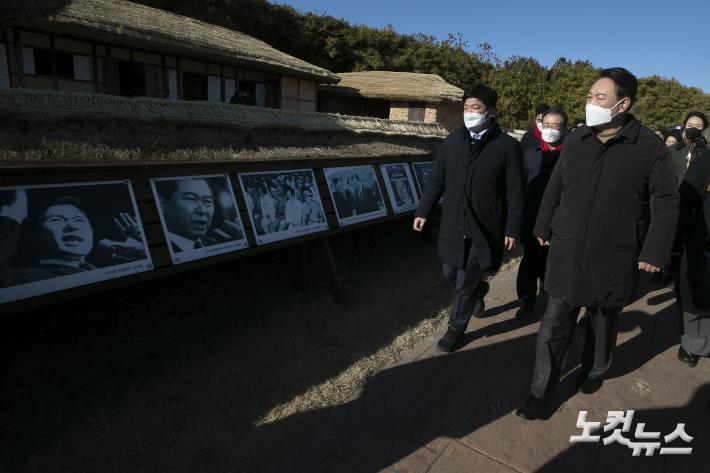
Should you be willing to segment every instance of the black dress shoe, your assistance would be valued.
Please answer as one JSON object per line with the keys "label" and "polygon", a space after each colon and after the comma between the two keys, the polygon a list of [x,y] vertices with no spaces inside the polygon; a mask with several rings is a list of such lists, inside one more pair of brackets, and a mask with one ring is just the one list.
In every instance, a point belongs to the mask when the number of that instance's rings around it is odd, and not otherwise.
{"label": "black dress shoe", "polygon": [[449,327],[443,337],[438,341],[437,346],[437,350],[448,353],[455,351],[459,346],[464,334],[452,327]]}
{"label": "black dress shoe", "polygon": [[547,407],[547,402],[532,395],[516,410],[516,416],[529,420],[542,419]]}
{"label": "black dress shoe", "polygon": [[680,345],[677,356],[679,360],[687,364],[691,369],[697,365],[699,359],[699,355],[692,354],[688,352]]}
{"label": "black dress shoe", "polygon": [[585,394],[593,394],[600,389],[603,384],[603,378],[596,378],[590,379],[585,377],[577,379],[575,386],[575,392],[581,392]]}
{"label": "black dress shoe", "polygon": [[488,293],[490,288],[489,283],[482,281],[481,286],[477,292],[477,296],[475,302],[472,316],[476,318],[481,318],[485,311],[484,297]]}

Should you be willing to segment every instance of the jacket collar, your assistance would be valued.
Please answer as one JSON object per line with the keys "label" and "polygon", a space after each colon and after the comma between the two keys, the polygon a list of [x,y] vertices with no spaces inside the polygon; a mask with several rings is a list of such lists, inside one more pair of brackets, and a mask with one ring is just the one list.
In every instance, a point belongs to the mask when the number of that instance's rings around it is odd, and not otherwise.
{"label": "jacket collar", "polygon": [[[619,135],[627,141],[634,143],[637,141],[641,126],[640,122],[630,113],[626,113],[624,117],[624,121],[621,129]],[[586,139],[591,136],[595,136],[594,130],[586,124],[580,131],[582,135],[580,139]]]}

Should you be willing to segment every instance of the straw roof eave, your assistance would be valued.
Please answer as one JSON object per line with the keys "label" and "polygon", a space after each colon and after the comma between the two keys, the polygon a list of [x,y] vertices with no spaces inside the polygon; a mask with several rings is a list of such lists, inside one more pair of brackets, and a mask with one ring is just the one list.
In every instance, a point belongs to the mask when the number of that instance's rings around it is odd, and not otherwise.
{"label": "straw roof eave", "polygon": [[97,41],[103,41],[122,46],[143,46],[146,50],[208,60],[306,79],[321,83],[338,83],[339,77],[334,73],[281,52],[261,41],[235,31],[124,0],[73,0],[68,5],[49,17],[12,25],[81,37]]}
{"label": "straw roof eave", "polygon": [[441,77],[431,74],[383,71],[367,71],[363,72],[344,73],[338,74],[341,80],[337,85],[322,85],[318,87],[319,94],[327,96],[338,96],[354,98],[377,99],[396,101],[420,101],[430,103],[460,103],[463,92],[461,89],[445,82]]}

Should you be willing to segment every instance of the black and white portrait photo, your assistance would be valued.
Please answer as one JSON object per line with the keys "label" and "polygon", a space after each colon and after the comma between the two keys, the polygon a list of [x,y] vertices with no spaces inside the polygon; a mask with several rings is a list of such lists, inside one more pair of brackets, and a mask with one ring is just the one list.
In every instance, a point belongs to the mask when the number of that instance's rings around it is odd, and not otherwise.
{"label": "black and white portrait photo", "polygon": [[240,173],[239,178],[257,243],[260,245],[329,229],[313,172],[310,168],[305,170],[296,170],[252,173]]}
{"label": "black and white portrait photo", "polygon": [[146,271],[153,268],[131,184],[127,181],[62,184],[0,188],[0,303],[8,302]]}
{"label": "black and white portrait photo", "polygon": [[334,205],[340,226],[343,226],[388,215],[375,172],[375,168],[371,165],[360,166],[332,168],[324,168],[324,173]]}
{"label": "black and white portrait photo", "polygon": [[412,166],[414,170],[414,174],[419,190],[419,194],[422,194],[428,182],[429,176],[430,171],[434,161],[429,161],[427,162],[413,162]]}
{"label": "black and white portrait photo", "polygon": [[418,202],[418,198],[415,191],[409,165],[405,163],[398,163],[396,164],[387,164],[381,165],[381,169],[393,209],[395,213],[400,213],[416,209]]}
{"label": "black and white portrait photo", "polygon": [[162,225],[173,263],[177,264],[246,248],[248,245],[232,187],[227,174],[158,178],[150,179]]}

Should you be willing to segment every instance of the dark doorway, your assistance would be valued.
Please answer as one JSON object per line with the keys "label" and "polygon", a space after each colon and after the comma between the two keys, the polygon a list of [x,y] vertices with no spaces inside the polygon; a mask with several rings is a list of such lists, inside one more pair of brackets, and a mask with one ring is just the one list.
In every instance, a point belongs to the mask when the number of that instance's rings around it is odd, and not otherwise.
{"label": "dark doorway", "polygon": [[183,72],[183,97],[185,100],[202,101],[206,101],[208,98],[208,82],[207,75],[187,72]]}
{"label": "dark doorway", "polygon": [[146,92],[145,87],[146,81],[145,64],[122,60],[118,62],[119,87],[120,95],[124,96],[135,97],[145,96]]}

